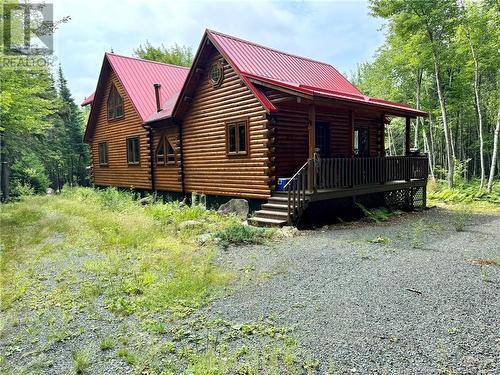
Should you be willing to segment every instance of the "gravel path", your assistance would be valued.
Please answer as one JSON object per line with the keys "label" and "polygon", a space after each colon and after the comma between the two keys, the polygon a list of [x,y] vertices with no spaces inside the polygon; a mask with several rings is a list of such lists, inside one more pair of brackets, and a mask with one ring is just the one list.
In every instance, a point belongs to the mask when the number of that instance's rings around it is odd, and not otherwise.
{"label": "gravel path", "polygon": [[[424,374],[443,373],[466,374],[491,374],[500,372],[500,266],[476,264],[479,259],[492,259],[500,263],[500,216],[474,215],[469,217],[436,208],[422,213],[406,214],[382,224],[358,223],[309,232],[274,244],[265,248],[258,246],[231,248],[220,257],[223,266],[237,271],[246,282],[244,287],[216,301],[210,309],[210,314],[234,321],[251,321],[264,316],[273,316],[279,324],[295,327],[295,335],[304,351],[320,360],[320,372],[397,374]],[[455,227],[465,223],[464,231],[458,232]]]}

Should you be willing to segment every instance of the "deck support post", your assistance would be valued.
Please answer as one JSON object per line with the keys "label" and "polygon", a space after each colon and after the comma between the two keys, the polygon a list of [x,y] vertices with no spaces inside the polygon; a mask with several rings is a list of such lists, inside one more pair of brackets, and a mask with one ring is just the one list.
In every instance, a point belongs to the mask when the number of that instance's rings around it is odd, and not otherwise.
{"label": "deck support post", "polygon": [[315,186],[314,182],[315,176],[315,167],[314,162],[316,143],[316,136],[315,132],[316,124],[316,117],[315,104],[309,105],[308,118],[308,158],[311,162],[308,167],[308,190],[313,191]]}
{"label": "deck support post", "polygon": [[408,156],[409,156],[410,152],[410,146],[411,126],[411,119],[410,117],[406,117],[405,136],[405,155]]}

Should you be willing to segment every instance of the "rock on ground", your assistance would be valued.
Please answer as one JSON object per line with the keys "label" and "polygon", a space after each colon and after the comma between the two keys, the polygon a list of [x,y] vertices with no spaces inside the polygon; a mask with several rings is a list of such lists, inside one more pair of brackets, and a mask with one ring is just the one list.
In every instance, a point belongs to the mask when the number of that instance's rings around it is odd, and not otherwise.
{"label": "rock on ground", "polygon": [[219,207],[218,211],[220,214],[227,215],[233,214],[243,220],[247,218],[249,211],[249,205],[247,200],[243,199],[232,199],[227,202]]}

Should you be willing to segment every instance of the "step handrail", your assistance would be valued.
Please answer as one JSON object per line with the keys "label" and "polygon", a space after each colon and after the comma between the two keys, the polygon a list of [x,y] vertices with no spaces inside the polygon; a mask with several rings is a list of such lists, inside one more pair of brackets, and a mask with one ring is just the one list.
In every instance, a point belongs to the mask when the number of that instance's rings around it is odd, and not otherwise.
{"label": "step handrail", "polygon": [[306,163],[301,167],[285,185],[283,189],[287,191],[288,223],[292,225],[296,218],[300,216],[305,209],[306,203],[306,192],[308,188],[308,183],[307,181],[312,162],[314,163],[313,159],[308,159]]}

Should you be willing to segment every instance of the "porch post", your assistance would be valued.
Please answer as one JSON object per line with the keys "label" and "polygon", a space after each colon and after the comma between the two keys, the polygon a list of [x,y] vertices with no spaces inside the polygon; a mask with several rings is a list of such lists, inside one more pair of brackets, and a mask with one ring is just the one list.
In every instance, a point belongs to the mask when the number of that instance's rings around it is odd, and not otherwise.
{"label": "porch post", "polygon": [[411,126],[411,119],[410,117],[406,117],[405,136],[405,154],[407,157],[410,153],[410,144]]}
{"label": "porch post", "polygon": [[379,130],[380,134],[380,143],[379,145],[380,149],[380,156],[384,157],[385,156],[385,115],[384,113],[381,117],[381,122]]}
{"label": "porch post", "polygon": [[[315,126],[316,120],[315,105],[311,104],[309,107],[308,116],[308,160],[314,160],[315,149],[316,147]],[[314,190],[315,168],[314,161],[309,163],[308,174],[308,190],[312,191]]]}

